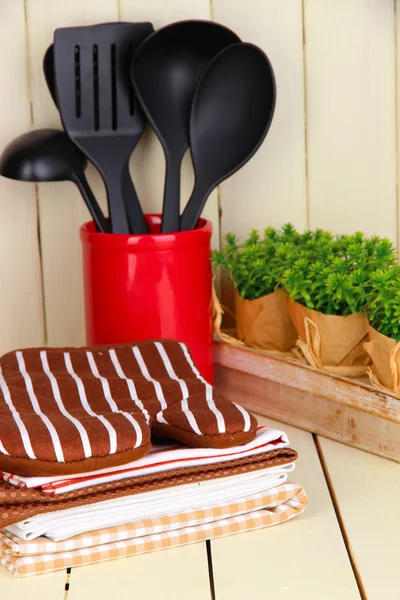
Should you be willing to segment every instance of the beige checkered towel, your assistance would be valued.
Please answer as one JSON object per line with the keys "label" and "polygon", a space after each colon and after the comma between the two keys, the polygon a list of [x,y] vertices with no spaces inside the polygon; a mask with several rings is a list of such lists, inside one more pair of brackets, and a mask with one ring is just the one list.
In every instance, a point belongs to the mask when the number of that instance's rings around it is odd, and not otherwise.
{"label": "beige checkered towel", "polygon": [[191,511],[176,515],[144,520],[122,526],[112,527],[82,535],[60,542],[52,542],[45,538],[39,538],[33,542],[25,542],[8,533],[0,533],[0,563],[12,573],[14,577],[22,577],[119,558],[192,543],[266,527],[286,521],[302,513],[307,505],[307,498],[301,487],[292,483],[285,483],[264,493],[257,494],[229,504]]}

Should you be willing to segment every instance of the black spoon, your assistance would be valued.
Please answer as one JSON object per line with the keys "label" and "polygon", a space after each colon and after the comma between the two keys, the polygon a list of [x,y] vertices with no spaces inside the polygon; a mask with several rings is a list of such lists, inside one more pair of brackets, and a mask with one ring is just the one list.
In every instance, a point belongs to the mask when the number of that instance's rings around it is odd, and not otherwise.
{"label": "black spoon", "polygon": [[232,44],[240,42],[240,38],[230,30],[218,24],[208,21],[191,21],[187,20],[172,24],[158,30],[144,41],[134,56],[131,73],[134,87],[144,110],[163,147],[166,159],[166,175],[161,232],[179,231],[180,198],[180,173],[182,158],[189,145],[189,127],[190,109],[197,84],[206,66],[221,50]]}
{"label": "black spoon", "polygon": [[241,43],[226,48],[210,63],[199,83],[193,101],[190,120],[190,143],[195,175],[195,186],[181,217],[181,231],[195,228],[208,196],[217,185],[236,171],[250,159],[260,146],[269,129],[275,108],[276,92],[274,74],[267,56],[257,47],[251,44]]}
{"label": "black spoon", "polygon": [[16,138],[6,146],[0,157],[0,175],[15,180],[37,182],[71,181],[76,184],[97,227],[100,232],[109,232],[109,226],[89,186],[84,172],[87,162],[85,158],[69,139],[64,132],[52,129],[42,129],[29,132]]}

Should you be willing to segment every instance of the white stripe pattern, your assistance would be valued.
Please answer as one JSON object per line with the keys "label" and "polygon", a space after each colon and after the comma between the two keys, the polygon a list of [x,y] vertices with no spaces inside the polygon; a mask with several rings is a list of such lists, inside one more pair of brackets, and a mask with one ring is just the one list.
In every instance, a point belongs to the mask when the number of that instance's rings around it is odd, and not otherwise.
{"label": "white stripe pattern", "polygon": [[[0,387],[2,391],[5,401],[13,417],[21,436],[24,448],[29,458],[36,459],[36,456],[33,451],[29,435],[20,415],[14,406],[11,397],[7,384],[2,373],[2,369],[0,367]],[[9,455],[3,447],[2,453]]]}
{"label": "white stripe pattern", "polygon": [[247,433],[250,429],[251,425],[251,421],[249,413],[242,407],[239,405],[233,402],[233,403],[238,410],[242,415],[244,419],[244,427],[243,431]]}
{"label": "white stripe pattern", "polygon": [[147,366],[144,361],[140,351],[138,347],[132,347],[132,350],[138,363],[140,369],[143,375],[148,381],[153,383],[157,397],[160,403],[162,410],[164,410],[168,407],[163,393],[162,388],[159,382],[151,377],[149,372]]}
{"label": "white stripe pattern", "polygon": [[8,455],[9,457],[9,453],[6,450],[4,446],[0,440],[0,453],[5,454],[3,455]]}
{"label": "white stripe pattern", "polygon": [[188,403],[189,392],[185,381],[179,378],[176,374],[173,368],[170,360],[163,346],[160,342],[155,342],[155,345],[160,355],[164,365],[170,378],[178,382],[180,386],[182,393],[182,400],[181,404],[182,410],[186,416],[190,426],[195,433],[199,435],[203,434],[198,426],[197,422],[193,413],[189,408]]}
{"label": "white stripe pattern", "polygon": [[163,414],[163,411],[160,411],[160,412],[156,414],[156,420],[160,423],[165,425],[169,425],[169,424],[166,420]]}
{"label": "white stripe pattern", "polygon": [[98,419],[105,427],[109,433],[110,443],[110,454],[115,454],[117,450],[117,435],[115,430],[111,423],[102,415],[98,415],[93,411],[88,403],[84,386],[82,381],[78,375],[75,372],[73,368],[71,358],[69,352],[64,352],[64,360],[67,371],[75,381],[77,386],[80,399],[83,407],[89,415]]}
{"label": "white stripe pattern", "polygon": [[134,383],[132,379],[128,378],[125,374],[119,361],[116,353],[114,349],[110,349],[109,352],[111,359],[118,376],[126,381],[129,391],[131,398],[144,415],[147,423],[151,422],[150,421],[150,416],[148,412],[145,408],[142,402],[138,397]]}
{"label": "white stripe pattern", "polygon": [[143,437],[141,428],[136,420],[132,415],[124,411],[120,411],[111,395],[109,384],[106,378],[102,377],[99,372],[95,361],[92,352],[86,351],[87,358],[92,372],[95,377],[100,380],[103,389],[104,395],[111,409],[114,413],[122,414],[132,425],[135,431],[136,435],[136,440],[134,448],[141,447]]}
{"label": "white stripe pattern", "polygon": [[57,381],[50,369],[47,354],[45,350],[40,351],[40,356],[44,372],[50,380],[52,391],[58,407],[61,413],[75,426],[79,433],[84,451],[85,458],[90,458],[92,455],[92,451],[91,446],[87,432],[85,428],[80,421],[71,415],[66,409],[62,399]]}
{"label": "white stripe pattern", "polygon": [[188,403],[188,398],[186,398],[182,400],[181,405],[182,410],[185,414],[192,429],[197,435],[203,435],[201,431],[198,426],[197,422],[193,413],[189,408]]}
{"label": "white stripe pattern", "polygon": [[213,397],[213,389],[211,385],[203,378],[193,362],[185,344],[181,343],[179,344],[183,351],[186,359],[195,375],[205,386],[206,396],[206,400],[209,407],[216,417],[218,430],[219,434],[226,433],[226,427],[225,420],[221,412],[216,406]]}
{"label": "white stripe pattern", "polygon": [[48,430],[52,441],[56,457],[58,462],[65,462],[61,443],[57,432],[54,426],[48,417],[41,411],[40,406],[34,392],[31,378],[30,377],[26,370],[23,356],[21,351],[17,351],[16,354],[19,369],[24,379],[29,398],[35,413],[39,416]]}

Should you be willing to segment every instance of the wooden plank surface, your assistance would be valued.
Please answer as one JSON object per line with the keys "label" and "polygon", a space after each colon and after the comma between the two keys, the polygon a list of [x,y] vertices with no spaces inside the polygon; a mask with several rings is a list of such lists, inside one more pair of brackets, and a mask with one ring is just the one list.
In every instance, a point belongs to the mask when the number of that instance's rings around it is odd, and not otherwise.
{"label": "wooden plank surface", "polygon": [[393,0],[304,0],[305,52],[305,78],[307,105],[307,142],[310,227],[324,227],[339,233],[344,233],[362,230],[370,234],[379,234],[397,241],[396,182],[395,68],[394,4]]}
{"label": "wooden plank surface", "polygon": [[64,570],[32,577],[20,578],[15,578],[7,571],[2,567],[0,567],[0,600],[66,600],[65,593],[66,571]]}
{"label": "wooden plank surface", "polygon": [[[42,345],[44,341],[44,324],[39,243],[37,232],[37,210],[36,193],[34,184],[17,182],[0,177],[0,275],[1,283],[0,306],[0,354],[20,346]],[[1,25],[0,46],[0,72],[2,76],[2,91],[0,95],[0,150],[16,136],[30,130],[31,122],[24,7],[24,0],[3,0],[0,4],[0,21]]]}
{"label": "wooden plank surface", "polygon": [[248,597],[257,600],[269,598],[276,600],[280,598],[300,600],[348,600],[359,599],[360,595],[330,497],[313,439],[311,434],[270,420],[259,418],[260,423],[267,423],[287,432],[292,446],[300,453],[296,469],[290,480],[303,485],[309,499],[309,505],[303,515],[279,526],[212,541],[211,546],[216,600],[241,600]]}
{"label": "wooden plank surface", "polygon": [[400,546],[399,528],[400,524],[400,468],[398,464],[318,436],[320,448],[349,543],[352,556],[368,600],[398,600],[400,591],[400,572],[399,568]]}
{"label": "wooden plank surface", "polygon": [[165,550],[78,568],[73,568],[70,577],[70,589],[68,593],[68,600],[109,600],[114,597],[120,600],[130,600],[142,598],[172,600],[211,600],[210,593],[206,547],[206,543],[198,543],[192,545]]}
{"label": "wooden plank surface", "polygon": [[269,225],[278,226],[290,221],[300,229],[307,226],[305,136],[303,70],[302,0],[213,0],[213,19],[230,27],[245,41],[257,44],[266,52],[271,61],[275,73],[277,88],[277,99],[276,108],[270,130],[262,146],[248,164],[220,186],[222,212],[221,225],[222,233],[232,231],[244,237],[253,228],[262,229]]}
{"label": "wooden plank surface", "polygon": [[[147,212],[161,212],[164,187],[165,169],[165,161],[162,147],[149,126],[146,133],[140,142],[131,159],[131,172],[141,201]],[[119,0],[120,10],[120,19],[127,21],[149,21],[153,23],[155,30],[169,23],[185,19],[211,19],[211,5],[209,0],[170,0],[166,2],[162,0],[140,0],[134,3],[129,0]],[[219,221],[218,194],[216,190],[210,196],[202,215],[213,223],[213,233],[212,244],[214,248],[219,247]],[[183,160],[181,175],[181,207],[183,208],[190,195],[194,182],[193,169],[188,151]]]}

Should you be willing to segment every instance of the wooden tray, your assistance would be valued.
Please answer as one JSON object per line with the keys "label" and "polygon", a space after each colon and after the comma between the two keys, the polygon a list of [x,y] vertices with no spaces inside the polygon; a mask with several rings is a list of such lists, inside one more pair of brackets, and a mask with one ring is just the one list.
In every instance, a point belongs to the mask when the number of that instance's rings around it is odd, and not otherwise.
{"label": "wooden tray", "polygon": [[400,462],[400,400],[374,388],[366,382],[332,375],[305,365],[261,351],[231,345],[227,343],[215,341],[215,361],[216,387],[227,397],[254,412],[295,426],[390,459]]}

